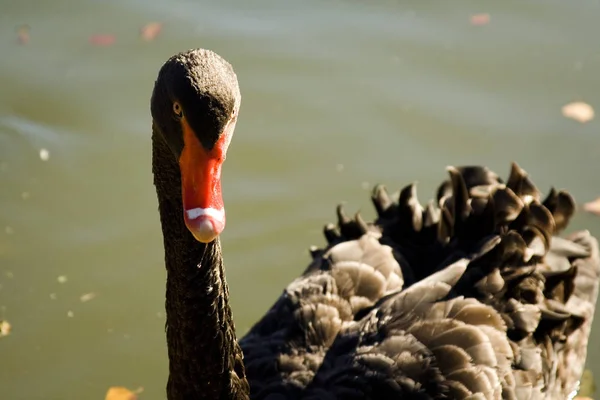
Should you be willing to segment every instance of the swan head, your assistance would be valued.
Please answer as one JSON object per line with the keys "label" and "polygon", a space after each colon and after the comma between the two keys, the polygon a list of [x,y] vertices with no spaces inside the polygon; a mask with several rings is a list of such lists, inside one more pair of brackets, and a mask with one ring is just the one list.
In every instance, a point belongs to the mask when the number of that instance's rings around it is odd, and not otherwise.
{"label": "swan head", "polygon": [[188,229],[199,242],[208,243],[216,239],[225,227],[225,212],[221,190],[221,169],[234,131],[241,100],[237,78],[230,64],[214,52],[203,49],[195,49],[178,54],[170,58],[162,67],[157,78],[151,100],[151,112],[155,128],[164,138],[179,166],[181,175],[181,195],[183,206],[183,218]]}

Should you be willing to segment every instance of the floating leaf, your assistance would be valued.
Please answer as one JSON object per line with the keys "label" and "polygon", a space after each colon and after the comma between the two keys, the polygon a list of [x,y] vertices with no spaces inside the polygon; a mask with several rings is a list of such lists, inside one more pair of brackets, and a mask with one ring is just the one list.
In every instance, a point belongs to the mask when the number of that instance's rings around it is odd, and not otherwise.
{"label": "floating leaf", "polygon": [[155,39],[160,33],[162,29],[163,25],[163,23],[159,22],[153,22],[147,24],[140,29],[140,35],[143,40],[147,41],[151,41]]}
{"label": "floating leaf", "polygon": [[120,387],[110,387],[106,395],[105,400],[137,400],[138,398],[137,394],[143,392],[142,386],[134,391],[132,391],[124,387]]}
{"label": "floating leaf", "polygon": [[62,276],[58,276],[57,281],[59,283],[63,284],[67,282],[68,280],[67,276],[65,275],[60,275]]}
{"label": "floating leaf", "polygon": [[116,41],[116,36],[111,34],[95,34],[97,35],[92,35],[89,39],[90,44],[97,46],[102,46],[104,47],[109,46],[115,43]]}
{"label": "floating leaf", "polygon": [[80,296],[80,300],[81,302],[85,302],[89,301],[93,299],[97,296],[97,294],[93,292],[89,292],[91,293],[87,293]]}
{"label": "floating leaf", "polygon": [[480,13],[482,14],[477,14],[471,15],[470,20],[471,25],[479,26],[488,24],[490,21],[490,15],[487,13]]}
{"label": "floating leaf", "polygon": [[562,114],[566,117],[577,121],[583,123],[588,122],[594,118],[594,110],[591,105],[584,102],[578,101],[580,102],[574,102],[567,104],[562,107]]}
{"label": "floating leaf", "polygon": [[17,33],[17,42],[22,45],[29,43],[30,39],[30,29],[29,25],[25,24],[23,24],[18,27],[16,31]]}
{"label": "floating leaf", "polygon": [[4,320],[0,320],[0,338],[7,336],[8,336],[11,330],[11,325],[8,321]]}
{"label": "floating leaf", "polygon": [[583,210],[587,212],[595,214],[600,216],[600,197],[599,197],[593,201],[584,204],[583,206]]}
{"label": "floating leaf", "polygon": [[44,148],[41,148],[39,152],[39,156],[42,161],[48,161],[50,154],[48,150]]}

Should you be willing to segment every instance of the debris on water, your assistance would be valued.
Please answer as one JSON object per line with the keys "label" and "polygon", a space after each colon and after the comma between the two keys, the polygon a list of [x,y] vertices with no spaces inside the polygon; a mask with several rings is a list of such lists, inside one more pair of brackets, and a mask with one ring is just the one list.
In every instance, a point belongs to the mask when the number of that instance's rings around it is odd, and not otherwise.
{"label": "debris on water", "polygon": [[585,123],[591,121],[594,117],[595,113],[593,107],[587,103],[580,101],[567,104],[562,107],[562,112],[563,116],[572,119],[581,123]]}
{"label": "debris on water", "polygon": [[8,321],[4,320],[0,320],[0,338],[4,337],[9,335],[12,327],[11,328],[11,324]]}
{"label": "debris on water", "polygon": [[338,172],[342,172],[344,169],[344,165],[340,163],[336,165],[336,169]]}
{"label": "debris on water", "polygon": [[124,387],[118,386],[110,387],[106,395],[105,400],[137,400],[139,396],[136,396],[144,391],[143,387],[139,387],[137,390],[132,391]]}
{"label": "debris on water", "polygon": [[74,312],[70,310],[67,312],[67,317],[72,318],[74,317]]}
{"label": "debris on water", "polygon": [[17,31],[17,42],[22,45],[29,43],[30,39],[30,26],[26,24],[23,24],[18,27],[17,28],[16,33]]}
{"label": "debris on water", "polygon": [[160,33],[162,31],[163,23],[159,22],[153,22],[147,24],[140,29],[140,35],[143,40],[147,41],[151,41],[155,39]]}
{"label": "debris on water", "polygon": [[67,276],[65,275],[60,275],[62,276],[58,276],[57,280],[59,284],[60,283],[63,284],[67,282],[68,280]]}
{"label": "debris on water", "polygon": [[86,293],[80,296],[80,301],[83,302],[87,302],[93,299],[97,296],[97,294],[93,292],[88,292],[90,293]]}
{"label": "debris on water", "polygon": [[471,15],[470,19],[470,23],[473,25],[478,26],[487,25],[490,21],[490,14],[486,13],[479,13],[481,14],[477,14]]}
{"label": "debris on water", "polygon": [[44,148],[41,148],[39,152],[39,156],[42,161],[48,161],[50,154],[48,150]]}
{"label": "debris on water", "polygon": [[57,294],[55,293],[50,293],[49,297],[50,297],[51,300],[56,300],[57,298]]}
{"label": "debris on water", "polygon": [[583,205],[583,210],[590,213],[600,216],[600,197],[599,197],[594,200]]}
{"label": "debris on water", "polygon": [[104,47],[112,45],[116,42],[116,36],[111,34],[96,34],[89,37],[89,43],[95,46],[100,46]]}

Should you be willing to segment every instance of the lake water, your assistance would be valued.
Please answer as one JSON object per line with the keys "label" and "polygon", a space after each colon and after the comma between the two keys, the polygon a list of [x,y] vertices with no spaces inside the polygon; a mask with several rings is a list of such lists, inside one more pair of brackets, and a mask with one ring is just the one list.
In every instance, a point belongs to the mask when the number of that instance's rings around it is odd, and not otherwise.
{"label": "lake water", "polygon": [[[600,195],[600,137],[597,120],[584,125],[561,116],[562,105],[581,100],[600,107],[599,1],[519,0],[490,1],[344,0],[167,1],[115,0],[0,0],[0,318],[12,323],[12,334],[0,340],[0,391],[5,399],[102,399],[109,386],[144,387],[143,399],[163,399],[168,367],[164,331],[164,286],[163,249],[150,167],[150,133],[149,98],[158,69],[171,54],[196,46],[215,50],[235,65],[243,93],[242,110],[222,179],[229,224],[222,238],[233,310],[239,333],[243,334],[308,262],[308,245],[323,244],[321,225],[334,220],[334,205],[344,200],[349,211],[360,210],[372,217],[368,188],[379,181],[394,189],[418,179],[423,203],[445,175],[445,165],[484,163],[506,176],[512,159],[520,163],[544,192],[552,185],[569,189],[581,204]],[[598,318],[589,355],[589,369],[600,374],[600,322]],[[150,43],[139,39],[139,28],[152,21],[165,23],[161,34]],[[587,228],[600,235],[600,218],[579,214],[570,229]],[[92,35],[115,35],[114,43],[101,47],[89,42]],[[28,44],[18,44],[16,29],[26,23],[30,28]],[[472,14],[489,14],[489,23],[472,25]]]}

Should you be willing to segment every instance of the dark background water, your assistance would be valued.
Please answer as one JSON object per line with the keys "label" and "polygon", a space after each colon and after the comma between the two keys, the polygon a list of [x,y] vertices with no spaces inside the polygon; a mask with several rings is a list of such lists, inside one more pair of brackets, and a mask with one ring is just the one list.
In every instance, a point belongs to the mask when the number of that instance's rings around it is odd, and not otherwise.
{"label": "dark background water", "polygon": [[[285,285],[302,271],[309,259],[306,249],[312,244],[323,244],[321,225],[334,219],[334,205],[346,200],[348,210],[373,215],[367,189],[381,181],[393,190],[418,179],[422,202],[427,200],[444,174],[445,165],[484,163],[506,176],[511,160],[518,160],[544,192],[552,185],[570,190],[581,203],[600,195],[600,137],[596,120],[584,125],[562,117],[561,106],[577,99],[600,105],[599,1],[390,1],[191,1],[92,0],[74,1],[0,0],[0,318],[12,322],[12,334],[0,340],[0,393],[8,399],[65,399],[102,398],[110,385],[144,386],[143,399],[164,399],[167,365],[164,331],[164,271],[156,202],[150,170],[150,135],[149,96],[159,67],[173,53],[193,47],[212,48],[230,61],[237,71],[243,95],[242,110],[222,178],[229,221],[223,244],[235,320],[241,335],[268,308]],[[158,39],[147,43],[139,38],[138,28],[152,20],[165,23]],[[600,219],[582,214],[576,217],[571,229],[587,228],[600,235]],[[90,45],[89,36],[97,34],[117,35],[115,43],[105,47]],[[22,23],[31,27],[29,44],[18,45],[15,30]],[[599,372],[597,329],[590,350],[589,367]],[[470,15],[489,12],[490,22],[482,27],[470,24]],[[48,149],[49,160],[40,160],[39,149]],[[80,295],[97,295],[82,303]]]}

